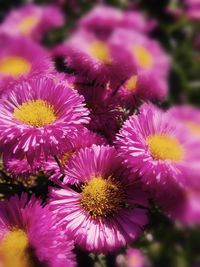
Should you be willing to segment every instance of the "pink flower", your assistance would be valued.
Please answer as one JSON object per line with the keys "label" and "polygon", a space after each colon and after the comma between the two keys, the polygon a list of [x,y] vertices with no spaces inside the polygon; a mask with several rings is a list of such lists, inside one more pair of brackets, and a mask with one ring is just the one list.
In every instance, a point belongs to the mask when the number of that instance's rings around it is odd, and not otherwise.
{"label": "pink flower", "polygon": [[40,202],[33,195],[28,202],[28,197],[25,193],[19,199],[17,195],[13,197],[8,201],[0,202],[0,246],[1,258],[5,266],[14,267],[18,267],[46,265],[53,267],[75,266],[72,250],[73,246],[71,242],[58,226],[56,219],[50,211],[48,207],[42,207]]}
{"label": "pink flower", "polygon": [[61,26],[64,24],[64,18],[61,12],[57,7],[53,6],[40,6],[28,4],[21,7],[10,12],[6,18],[3,22],[0,27],[0,32],[2,32],[14,36],[24,36],[29,37],[36,40],[41,39],[46,32],[53,28]]}
{"label": "pink flower", "polygon": [[4,155],[3,160],[3,165],[5,169],[6,172],[12,177],[16,177],[16,178],[20,177],[27,178],[31,175],[37,175],[40,170],[42,169],[42,165],[41,162],[34,162],[31,167],[30,165],[26,159],[20,159],[12,157],[9,155]]}
{"label": "pink flower", "polygon": [[147,218],[145,209],[140,207],[148,207],[146,195],[142,190],[138,181],[129,180],[129,171],[122,166],[121,160],[118,156],[115,148],[107,146],[99,146],[93,145],[93,147],[81,149],[77,155],[71,160],[68,166],[68,176],[71,181],[79,181],[79,185],[77,189],[73,190],[63,185],[62,189],[51,189],[50,204],[51,208],[58,217],[58,221],[65,226],[66,232],[75,242],[79,246],[86,250],[98,253],[112,251],[136,239],[141,232],[142,228],[147,222]]}
{"label": "pink flower", "polygon": [[85,77],[85,80],[89,80],[97,85],[106,85],[109,81],[111,88],[116,88],[119,84],[128,78],[135,68],[134,64],[130,61],[129,57],[129,53],[123,49],[123,46],[113,43],[109,40],[103,41],[95,37],[93,34],[83,30],[82,30],[72,35],[70,39],[65,42],[58,50],[60,50],[59,53],[64,54],[66,59],[66,63],[77,73]]}
{"label": "pink flower", "polygon": [[23,37],[11,37],[7,35],[1,34],[0,35],[0,94],[6,91],[8,87],[13,87],[13,83],[15,83],[26,79],[30,79],[39,75],[49,74],[55,72],[54,69],[53,64],[50,60],[46,51],[42,47],[35,43]]}
{"label": "pink flower", "polygon": [[0,102],[0,144],[2,148],[2,151],[9,150],[16,158],[27,158],[28,162],[31,163],[35,160],[39,160],[43,155],[45,159],[52,155],[58,155],[65,151],[65,145],[68,139],[74,135],[80,126],[89,122],[88,111],[84,106],[83,101],[85,100],[77,92],[63,85],[61,81],[56,83],[53,79],[47,78],[37,78],[39,79],[34,79],[29,82],[23,82],[14,87]]}
{"label": "pink flower", "polygon": [[121,95],[125,91],[129,95],[135,95],[145,99],[157,99],[162,100],[167,97],[168,89],[167,83],[170,66],[170,60],[168,56],[157,41],[140,33],[133,31],[122,29],[118,29],[120,30],[116,30],[111,38],[111,42],[119,46],[121,45],[129,54],[129,59],[136,67],[132,72],[128,79],[125,82],[121,89]]}
{"label": "pink flower", "polygon": [[121,11],[120,9],[116,9],[112,7],[100,5],[93,9],[80,20],[79,26],[87,30],[92,32],[99,38],[105,39],[109,37],[117,28],[123,28],[137,31],[142,32],[150,32],[154,27],[156,23],[152,20],[147,20],[144,15],[143,15],[137,11]]}
{"label": "pink flower", "polygon": [[119,149],[119,153],[123,157],[125,162],[131,167],[133,172],[140,175],[145,186],[153,192],[153,198],[160,194],[166,202],[166,199],[176,195],[173,188],[186,186],[192,174],[194,180],[199,171],[200,152],[199,151],[199,142],[194,140],[188,131],[180,124],[176,120],[174,121],[168,114],[163,112],[152,105],[145,104],[140,110],[139,114],[131,116],[124,124],[117,138],[117,145]]}

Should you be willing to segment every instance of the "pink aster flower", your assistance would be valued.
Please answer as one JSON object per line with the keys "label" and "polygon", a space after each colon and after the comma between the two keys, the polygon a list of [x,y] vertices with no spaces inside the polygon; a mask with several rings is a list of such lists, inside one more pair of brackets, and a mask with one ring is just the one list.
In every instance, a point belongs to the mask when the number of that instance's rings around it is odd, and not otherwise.
{"label": "pink aster flower", "polygon": [[186,129],[180,124],[175,121],[165,113],[158,109],[152,105],[145,104],[140,110],[140,114],[131,116],[124,124],[117,138],[117,143],[120,155],[124,158],[125,162],[132,168],[132,171],[140,175],[144,184],[156,194],[170,196],[175,194],[172,189],[176,186],[182,187],[186,185],[188,181],[188,178],[194,175],[193,179],[195,179],[195,174],[199,172],[200,153],[198,148],[200,143],[194,140]]}
{"label": "pink aster flower", "polygon": [[13,197],[8,201],[0,202],[0,247],[1,259],[4,265],[2,266],[16,267],[39,266],[44,264],[45,266],[54,267],[75,266],[74,259],[72,252],[73,247],[72,242],[68,240],[67,236],[63,234],[62,230],[57,225],[57,221],[50,211],[48,207],[42,207],[40,202],[33,196],[28,200],[27,194],[23,194],[19,199],[17,195]]}
{"label": "pink aster flower", "polygon": [[[138,95],[144,98],[157,99],[162,99],[166,97],[168,90],[167,86],[167,82],[170,66],[170,60],[168,56],[157,41],[147,36],[137,32],[123,29],[116,30],[111,38],[111,42],[123,47],[129,54],[129,60],[133,62],[133,65],[136,65],[136,68],[132,70],[131,74],[127,80],[128,86],[128,90],[133,92]],[[125,87],[127,86],[125,83]]]}
{"label": "pink aster flower", "polygon": [[6,172],[7,174],[8,172],[9,176],[16,178],[20,177],[27,178],[31,175],[36,175],[42,169],[42,165],[41,162],[33,162],[32,166],[30,166],[30,165],[26,159],[20,159],[12,157],[9,155],[4,155],[3,160],[3,165]]}
{"label": "pink aster flower", "polygon": [[35,160],[39,160],[43,155],[46,160],[51,155],[58,155],[64,151],[67,139],[74,135],[81,125],[89,122],[88,111],[84,106],[83,102],[84,98],[75,91],[65,86],[61,83],[56,83],[52,78],[37,78],[39,79],[34,79],[29,82],[23,82],[14,87],[0,102],[0,143],[2,150],[9,150],[16,158],[27,158],[28,162],[31,163]]}
{"label": "pink aster flower", "polygon": [[29,4],[21,7],[10,12],[3,22],[0,27],[0,31],[13,36],[23,36],[30,37],[37,40],[42,38],[44,34],[51,29],[57,27],[64,25],[64,18],[61,12],[57,7],[53,6],[40,6]]}
{"label": "pink aster flower", "polygon": [[129,53],[123,49],[123,46],[115,43],[110,42],[109,40],[103,41],[97,38],[91,33],[82,30],[82,31],[77,32],[68,40],[62,45],[61,52],[65,55],[67,64],[76,72],[83,76],[87,79],[96,83],[94,84],[105,84],[109,82],[111,86],[115,88],[117,86],[123,81],[127,79],[134,70],[135,68],[134,64],[130,61],[129,57]]}
{"label": "pink aster flower", "polygon": [[50,179],[54,180],[55,182],[55,178],[57,180],[62,177],[64,178],[63,182],[68,184],[68,176],[67,178],[66,173],[68,170],[68,165],[69,163],[78,152],[81,148],[88,147],[92,146],[93,144],[102,145],[100,144],[105,144],[105,139],[100,136],[90,131],[85,128],[84,128],[79,131],[78,131],[76,136],[67,144],[68,147],[65,152],[61,155],[59,159],[60,163],[62,166],[60,167],[54,158],[50,158],[47,162],[44,163],[44,169],[49,175],[50,173]]}
{"label": "pink aster flower", "polygon": [[172,108],[168,111],[170,116],[182,122],[186,128],[190,131],[194,138],[196,138],[200,139],[200,110],[199,108],[187,105],[183,105],[181,106],[177,106]]}
{"label": "pink aster flower", "polygon": [[148,32],[153,29],[155,25],[155,21],[151,20],[147,20],[142,14],[137,11],[122,11],[118,9],[112,7],[100,5],[93,9],[80,20],[79,26],[87,30],[92,32],[99,38],[105,39],[109,37],[112,33],[112,32],[118,28],[124,28],[133,30],[141,32]]}
{"label": "pink aster flower", "polygon": [[12,84],[24,79],[29,79],[39,75],[50,73],[54,72],[53,64],[48,57],[47,52],[40,46],[25,38],[21,37],[11,37],[7,35],[0,34],[0,88],[0,92],[2,93],[6,90],[8,85]]}
{"label": "pink aster flower", "polygon": [[76,191],[69,188],[63,185],[63,189],[51,189],[50,207],[57,214],[59,222],[66,227],[67,234],[81,247],[86,250],[99,253],[111,251],[123,246],[137,238],[143,227],[147,222],[146,212],[144,208],[148,205],[145,193],[142,191],[138,181],[129,181],[128,170],[123,168],[121,161],[117,154],[115,148],[107,146],[101,146],[93,145],[93,147],[81,149],[69,164],[68,176],[71,180],[76,182],[78,180],[80,184]]}

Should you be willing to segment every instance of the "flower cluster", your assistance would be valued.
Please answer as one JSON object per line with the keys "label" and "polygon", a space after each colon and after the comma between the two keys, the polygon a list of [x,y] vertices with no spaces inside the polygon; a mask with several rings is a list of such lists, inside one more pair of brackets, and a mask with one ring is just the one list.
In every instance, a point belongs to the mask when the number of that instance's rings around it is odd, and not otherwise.
{"label": "flower cluster", "polygon": [[[160,43],[150,35],[157,25],[156,21],[146,17],[138,11],[123,11],[105,6],[97,6],[78,21],[75,31],[60,44],[48,49],[41,42],[45,33],[55,27],[64,26],[64,17],[56,6],[25,5],[9,14],[0,25],[0,148],[3,170],[12,182],[19,178],[26,180],[31,176],[42,176],[48,186],[48,196],[43,192],[42,201],[35,196],[22,193],[0,202],[0,259],[5,267],[53,267],[76,266],[73,248],[96,254],[112,252],[131,244],[142,234],[149,221],[149,215],[152,205],[158,209],[173,222],[177,221],[183,225],[192,226],[200,224],[200,109],[187,105],[176,106],[166,109],[154,105],[168,99],[168,81],[171,64],[170,57]],[[118,256],[117,263],[122,265],[143,267],[145,261],[141,252],[129,247],[126,256]],[[55,63],[62,58],[65,65],[62,72]]]}

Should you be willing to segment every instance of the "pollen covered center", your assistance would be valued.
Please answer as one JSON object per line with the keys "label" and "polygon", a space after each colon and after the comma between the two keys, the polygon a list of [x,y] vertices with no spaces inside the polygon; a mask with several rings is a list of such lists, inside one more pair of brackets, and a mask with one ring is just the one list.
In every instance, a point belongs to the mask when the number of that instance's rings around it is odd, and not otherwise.
{"label": "pollen covered center", "polygon": [[28,238],[26,234],[23,230],[19,229],[14,229],[6,234],[2,241],[0,243],[0,255],[3,262],[3,266],[6,267],[26,267],[31,266],[29,260],[28,248],[29,246]]}
{"label": "pollen covered center", "polygon": [[111,62],[111,57],[109,48],[107,44],[101,41],[95,41],[97,42],[93,42],[89,47],[89,51],[91,55],[102,63],[105,64],[110,64]]}
{"label": "pollen covered center", "polygon": [[136,45],[137,46],[133,46],[131,50],[132,50],[133,54],[137,61],[137,62],[142,68],[149,69],[153,67],[154,61],[152,54],[144,47]]}
{"label": "pollen covered center", "polygon": [[189,122],[191,121],[187,122],[186,121],[186,125],[191,132],[196,135],[200,136],[200,124],[193,122]]}
{"label": "pollen covered center", "polygon": [[12,77],[17,77],[21,75],[27,74],[30,72],[31,68],[31,63],[24,58],[23,57],[15,56],[10,56],[6,57],[1,60],[0,61],[0,74],[14,76]]}
{"label": "pollen covered center", "polygon": [[100,177],[95,177],[82,187],[81,200],[82,207],[87,211],[88,211],[91,216],[95,218],[100,217],[104,218],[112,216],[120,209],[125,205],[125,193],[123,188],[121,184],[120,183],[115,181],[110,178],[106,179],[104,179]]}
{"label": "pollen covered center", "polygon": [[38,17],[33,15],[29,15],[31,16],[28,16],[23,19],[19,22],[18,27],[19,31],[23,34],[26,35],[30,34],[33,29],[35,28],[39,21]]}
{"label": "pollen covered center", "polygon": [[14,118],[26,124],[37,127],[42,127],[46,125],[54,123],[56,119],[56,115],[54,109],[52,105],[46,101],[42,100],[28,100],[30,101],[24,103],[14,110],[13,117]]}
{"label": "pollen covered center", "polygon": [[156,134],[148,137],[146,141],[149,147],[152,157],[157,160],[166,160],[179,161],[183,159],[184,155],[184,150],[182,146],[176,138],[167,135],[161,134]]}

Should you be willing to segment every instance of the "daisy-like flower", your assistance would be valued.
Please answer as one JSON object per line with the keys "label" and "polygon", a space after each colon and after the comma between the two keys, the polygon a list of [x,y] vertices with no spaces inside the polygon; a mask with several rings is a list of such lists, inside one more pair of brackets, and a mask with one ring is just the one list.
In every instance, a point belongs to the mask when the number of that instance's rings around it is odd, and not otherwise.
{"label": "daisy-like flower", "polygon": [[24,36],[32,38],[37,40],[42,38],[44,33],[48,31],[53,28],[61,26],[64,24],[64,18],[61,12],[57,7],[53,6],[40,6],[29,4],[21,7],[10,12],[3,22],[0,27],[0,31],[13,36]]}
{"label": "daisy-like flower", "polygon": [[133,63],[129,58],[129,53],[123,49],[123,46],[113,43],[108,40],[104,41],[97,38],[91,33],[83,30],[78,32],[77,32],[68,40],[62,45],[62,51],[65,55],[67,64],[78,73],[91,81],[93,81],[97,84],[105,84],[109,82],[111,86],[115,88],[117,86],[123,81],[127,79],[133,71],[134,71],[135,67]]}
{"label": "daisy-like flower", "polygon": [[170,66],[170,60],[168,56],[164,51],[158,42],[154,40],[147,36],[137,32],[123,29],[116,30],[111,38],[111,42],[123,47],[129,54],[129,60],[133,61],[133,65],[136,65],[136,67],[131,74],[127,80],[124,87],[133,93],[141,96],[144,98],[149,98],[162,99],[166,97],[168,91],[167,84],[167,80],[169,72]]}
{"label": "daisy-like flower", "polygon": [[124,158],[125,162],[131,167],[133,172],[137,173],[141,176],[144,183],[149,189],[153,189],[155,193],[162,194],[165,190],[168,195],[173,194],[173,184],[179,186],[185,186],[187,178],[196,173],[199,168],[200,155],[199,148],[199,142],[195,141],[183,126],[175,121],[165,113],[150,104],[145,104],[140,110],[140,114],[131,116],[124,124],[117,138],[116,142],[118,146],[120,155]]}
{"label": "daisy-like flower", "polygon": [[187,105],[183,105],[181,106],[177,106],[172,108],[168,111],[171,116],[176,119],[182,122],[193,135],[194,138],[196,138],[200,139],[200,109],[196,107]]}
{"label": "daisy-like flower", "polygon": [[122,11],[118,9],[112,7],[100,5],[93,9],[80,20],[79,26],[85,29],[94,33],[98,37],[105,39],[109,37],[115,29],[120,28],[124,28],[134,30],[141,32],[148,32],[152,30],[155,26],[155,22],[151,20],[149,21],[140,13],[137,11]]}
{"label": "daisy-like flower", "polygon": [[66,176],[66,172],[68,169],[68,165],[69,163],[80,149],[85,147],[89,147],[93,145],[93,144],[102,145],[100,144],[105,144],[105,139],[100,136],[90,131],[85,128],[84,128],[77,132],[77,133],[75,137],[69,142],[68,147],[64,153],[60,156],[59,161],[61,165],[61,166],[58,165],[58,161],[57,163],[54,158],[50,158],[47,162],[44,163],[44,171],[45,171],[50,174],[50,179],[54,180],[55,179],[57,180],[62,177],[64,178],[64,183],[68,183],[68,177]]}
{"label": "daisy-like flower", "polygon": [[21,37],[11,37],[7,35],[0,34],[0,85],[0,93],[6,91],[8,85],[12,84],[13,82],[17,82],[23,79],[29,79],[36,76],[40,75],[54,72],[53,64],[48,57],[47,52],[40,46],[25,38]]}
{"label": "daisy-like flower", "polygon": [[70,267],[75,266],[74,259],[72,252],[73,247],[72,242],[68,240],[67,236],[63,234],[62,230],[57,226],[57,222],[55,216],[53,216],[48,207],[42,207],[39,201],[33,196],[28,202],[28,198],[26,194],[23,194],[19,199],[17,195],[13,197],[8,201],[0,202],[0,252],[2,263],[4,267],[25,267],[29,266],[34,267],[38,266],[61,267],[68,266]]}
{"label": "daisy-like flower", "polygon": [[78,94],[75,90],[68,88],[61,83],[56,83],[52,78],[37,78],[39,79],[34,79],[29,82],[23,82],[14,87],[0,102],[0,143],[2,150],[9,150],[15,157],[23,159],[26,158],[30,164],[35,160],[39,160],[42,156],[46,159],[51,155],[58,155],[64,151],[67,140],[73,136],[81,125],[89,122],[88,111],[83,105],[84,98]]}
{"label": "daisy-like flower", "polygon": [[9,156],[11,155],[4,155],[3,158],[3,165],[5,170],[11,177],[18,178],[20,177],[27,178],[31,175],[36,175],[42,168],[42,163],[40,162],[34,162],[31,167],[30,165],[27,160],[28,159],[20,159],[12,157]]}
{"label": "daisy-like flower", "polygon": [[64,185],[62,189],[51,189],[50,206],[58,217],[58,221],[66,228],[66,233],[74,240],[76,244],[86,250],[98,253],[112,251],[136,239],[141,232],[142,228],[147,222],[146,210],[143,208],[148,206],[146,195],[141,189],[138,181],[133,182],[128,179],[128,170],[124,169],[114,147],[93,145],[93,147],[81,149],[77,155],[70,161],[69,166],[68,176],[71,181],[79,181],[79,185],[76,192]]}

